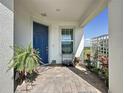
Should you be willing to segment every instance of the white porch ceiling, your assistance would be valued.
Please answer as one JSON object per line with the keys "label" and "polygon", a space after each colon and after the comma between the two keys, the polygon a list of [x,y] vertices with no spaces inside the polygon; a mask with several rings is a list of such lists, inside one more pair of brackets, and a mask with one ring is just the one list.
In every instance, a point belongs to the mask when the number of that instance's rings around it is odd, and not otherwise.
{"label": "white porch ceiling", "polygon": [[[17,1],[16,3],[22,4],[25,8],[29,10],[33,15],[42,16],[39,14],[44,13],[46,13],[47,16],[46,17],[47,19],[54,20],[70,21],[78,21],[83,20],[90,15],[90,13],[98,8],[97,6],[99,6],[102,1],[105,1],[103,0],[14,0]],[[56,11],[57,10],[59,11]]]}

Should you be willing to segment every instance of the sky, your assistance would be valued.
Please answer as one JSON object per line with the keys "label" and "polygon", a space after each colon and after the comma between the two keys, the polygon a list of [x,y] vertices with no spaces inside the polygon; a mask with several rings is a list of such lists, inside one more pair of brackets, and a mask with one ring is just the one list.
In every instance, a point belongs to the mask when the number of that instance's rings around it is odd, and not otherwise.
{"label": "sky", "polygon": [[89,41],[91,38],[105,34],[109,33],[108,32],[108,8],[105,8],[103,11],[94,18],[84,27],[83,31],[84,31],[85,45],[85,46],[89,46]]}

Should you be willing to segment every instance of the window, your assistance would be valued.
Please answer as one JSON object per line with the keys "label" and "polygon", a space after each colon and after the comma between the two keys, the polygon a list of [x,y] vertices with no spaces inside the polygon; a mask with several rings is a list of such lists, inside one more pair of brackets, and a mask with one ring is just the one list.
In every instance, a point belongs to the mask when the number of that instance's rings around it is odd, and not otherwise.
{"label": "window", "polygon": [[61,32],[62,37],[61,44],[62,50],[62,54],[72,54],[73,52],[73,29],[62,29]]}

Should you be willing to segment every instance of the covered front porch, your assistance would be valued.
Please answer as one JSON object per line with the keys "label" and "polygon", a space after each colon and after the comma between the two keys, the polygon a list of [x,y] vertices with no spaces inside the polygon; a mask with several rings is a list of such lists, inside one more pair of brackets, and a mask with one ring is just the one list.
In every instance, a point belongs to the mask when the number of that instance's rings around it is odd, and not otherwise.
{"label": "covered front porch", "polygon": [[[123,89],[122,87],[123,85],[122,80],[123,82],[123,76],[122,72],[123,68],[123,50],[123,34],[122,27],[123,29],[122,23],[123,25],[122,14],[122,7],[123,5],[122,0],[1,0],[0,3],[0,39],[1,37],[0,52],[1,52],[0,59],[1,64],[0,65],[0,81],[1,85],[0,90],[1,93],[13,93],[14,91],[14,85],[12,77],[14,76],[13,71],[13,70],[7,73],[6,70],[8,69],[8,65],[7,64],[12,57],[14,53],[14,50],[11,50],[9,46],[13,46],[14,44],[25,47],[27,44],[31,43],[33,47],[33,22],[36,22],[44,25],[49,27],[49,31],[48,38],[49,36],[48,47],[45,48],[47,49],[48,48],[48,63],[52,63],[54,60],[58,64],[62,62],[62,44],[61,33],[62,29],[60,28],[69,29],[73,29],[74,34],[73,35],[73,39],[69,38],[68,42],[73,42],[73,48],[72,46],[70,50],[74,50],[70,53],[75,57],[79,57],[82,51],[84,41],[82,37],[84,35],[82,30],[85,25],[103,9],[103,8],[108,6],[109,12],[109,38],[110,36],[109,43],[109,93],[122,93]],[[50,86],[48,85],[50,89],[52,92],[52,82],[55,86],[59,83],[53,82],[57,77],[57,80],[61,82],[61,79],[66,80],[67,80],[67,81],[60,83],[65,85],[64,89],[65,88],[66,90],[66,85],[67,83],[67,87],[72,85],[68,85],[71,80],[74,80],[74,82],[82,82],[80,86],[83,86],[79,90],[77,89],[73,91],[83,92],[82,91],[82,89],[87,90],[85,87],[93,89],[93,91],[99,91],[87,83],[67,68],[65,67],[56,67],[46,71],[41,79],[42,82],[41,87],[39,90],[44,87],[43,92],[47,92],[47,86],[44,86],[44,84],[50,83]],[[48,75],[49,71],[56,76],[55,77],[52,75]],[[56,90],[59,91],[59,86],[57,86]],[[70,87],[69,87],[68,91],[72,91]],[[1,84],[6,84],[6,87],[5,87]],[[70,77],[69,81],[68,80],[67,77],[69,76]],[[71,83],[75,86],[79,86],[80,85],[74,85],[74,83]],[[42,83],[46,80],[47,81],[46,83]],[[64,74],[65,72],[65,76],[61,76]],[[82,75],[86,76],[86,74]],[[56,73],[57,75],[54,74]],[[35,82],[38,83],[40,82]]]}
{"label": "covered front porch", "polygon": [[107,1],[105,0],[98,1],[100,0],[93,1],[91,0],[83,0],[76,1],[68,0],[55,0],[51,1],[47,0],[36,0],[38,1],[30,0],[20,0],[15,0],[14,6],[15,5],[14,9],[15,13],[14,12],[15,18],[15,38],[14,43],[18,46],[26,47],[29,43],[31,43],[33,48],[38,49],[40,53],[40,57],[42,58],[42,62],[45,63],[49,64],[53,63],[60,64],[66,60],[68,61],[72,61],[76,57],[80,57],[84,47],[84,34],[83,29],[85,25],[101,11],[107,6]]}
{"label": "covered front porch", "polygon": [[[69,62],[74,62],[72,61],[76,58],[80,58],[82,51],[83,53],[84,43],[84,32],[83,30],[85,25],[93,18],[98,14],[106,7],[107,7],[107,1],[105,0],[95,0],[97,1],[89,0],[80,0],[76,1],[72,0],[54,0],[50,1],[48,0],[26,0],[28,1],[22,0],[15,0],[15,8],[14,6],[15,14],[15,44],[19,46],[26,47],[30,42],[34,49],[38,49],[40,54],[41,60],[44,64],[69,64]],[[66,67],[55,67],[50,70],[43,72],[45,74],[38,76],[41,77],[38,82],[37,80],[36,82],[38,86],[33,88],[32,93],[37,93],[35,92],[44,93],[52,92],[55,93],[74,93],[87,92],[106,93],[100,91],[96,88],[92,87],[92,85],[84,82],[86,81],[80,78]],[[71,88],[75,86],[74,90]],[[49,68],[50,67],[46,67],[45,69]],[[53,88],[54,89],[49,89],[49,88]],[[85,74],[81,73],[84,75],[87,75]],[[93,79],[89,80],[92,81]],[[103,90],[105,89],[104,87]]]}

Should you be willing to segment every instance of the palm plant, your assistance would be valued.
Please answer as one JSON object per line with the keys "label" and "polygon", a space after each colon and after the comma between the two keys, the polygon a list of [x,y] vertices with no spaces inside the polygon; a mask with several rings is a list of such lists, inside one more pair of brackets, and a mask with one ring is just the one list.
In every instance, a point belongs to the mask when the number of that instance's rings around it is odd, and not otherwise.
{"label": "palm plant", "polygon": [[14,49],[14,55],[12,59],[10,60],[9,65],[9,69],[14,68],[14,70],[20,74],[21,79],[26,79],[24,78],[28,75],[26,74],[32,74],[35,70],[36,72],[36,69],[39,65],[41,57],[40,59],[39,55],[39,52],[31,47],[31,43],[27,48],[23,48],[15,46]]}

